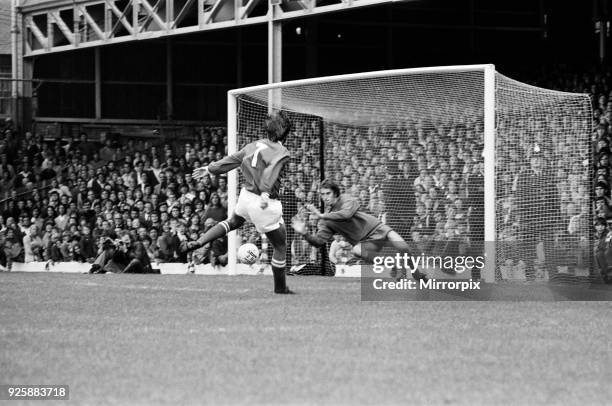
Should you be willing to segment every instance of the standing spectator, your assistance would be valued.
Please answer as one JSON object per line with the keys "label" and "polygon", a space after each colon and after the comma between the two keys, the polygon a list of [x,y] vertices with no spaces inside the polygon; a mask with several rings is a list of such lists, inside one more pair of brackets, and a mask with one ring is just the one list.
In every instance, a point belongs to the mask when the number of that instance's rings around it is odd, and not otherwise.
{"label": "standing spectator", "polygon": [[595,259],[600,272],[605,283],[612,283],[612,261],[611,252],[612,254],[611,245],[612,235],[605,220],[601,218],[597,218],[595,222],[596,238],[596,242],[594,249]]}
{"label": "standing spectator", "polygon": [[115,152],[113,148],[112,147],[112,142],[110,139],[106,139],[102,148],[99,153],[99,157],[103,162],[107,162],[115,159]]}
{"label": "standing spectator", "polygon": [[409,239],[410,229],[410,214],[414,213],[416,204],[413,191],[406,185],[414,184],[415,180],[403,176],[403,172],[400,172],[397,161],[392,161],[387,164],[388,169],[387,174],[382,186],[382,191],[384,202],[387,207],[392,207],[391,211],[387,213],[386,220],[387,224],[405,239]]}
{"label": "standing spectator", "polygon": [[76,145],[76,149],[82,156],[86,156],[90,160],[97,149],[96,145],[88,140],[86,132],[80,132],[80,142]]}
{"label": "standing spectator", "polygon": [[[523,237],[521,244],[521,252],[525,253],[527,265],[535,268],[537,259],[536,246],[540,242],[544,244],[544,255],[549,272],[556,270],[556,260],[552,246],[560,217],[560,203],[554,179],[540,154],[536,153],[531,157],[530,168],[520,173],[517,185],[517,213]],[[534,207],[546,207],[545,211],[534,210]]]}

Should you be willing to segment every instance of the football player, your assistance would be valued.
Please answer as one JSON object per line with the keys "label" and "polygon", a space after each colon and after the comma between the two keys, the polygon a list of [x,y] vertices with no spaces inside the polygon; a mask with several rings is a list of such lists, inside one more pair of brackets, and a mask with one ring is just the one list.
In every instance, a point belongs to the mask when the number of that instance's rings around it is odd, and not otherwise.
{"label": "football player", "polygon": [[294,293],[286,285],[285,271],[286,261],[286,230],[282,215],[282,205],[279,199],[279,192],[283,170],[290,157],[289,151],[282,145],[291,129],[292,123],[284,112],[278,111],[269,115],[264,124],[267,139],[263,139],[250,143],[239,151],[207,166],[198,168],[193,171],[193,178],[199,180],[209,173],[219,175],[240,167],[244,178],[244,183],[239,195],[235,210],[228,219],[217,224],[208,231],[198,240],[187,245],[189,250],[198,248],[242,226],[246,220],[252,222],[258,231],[266,235],[273,247],[273,254],[271,264],[274,277],[274,293],[289,294]]}

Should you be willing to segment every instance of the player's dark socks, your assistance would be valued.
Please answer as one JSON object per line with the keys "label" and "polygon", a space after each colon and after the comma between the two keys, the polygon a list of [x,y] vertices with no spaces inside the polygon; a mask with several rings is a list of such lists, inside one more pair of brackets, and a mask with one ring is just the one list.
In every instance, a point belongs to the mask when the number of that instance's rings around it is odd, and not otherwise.
{"label": "player's dark socks", "polygon": [[[274,264],[272,264],[272,269],[274,280],[274,292],[277,293],[284,294],[289,290],[286,285],[285,266],[277,266]],[[273,258],[272,262],[276,261]]]}
{"label": "player's dark socks", "polygon": [[412,274],[413,279],[418,280],[422,280],[427,281],[428,279],[427,275],[425,273],[418,271],[420,270],[415,270]]}
{"label": "player's dark socks", "polygon": [[230,230],[230,226],[229,226],[227,221],[222,221],[211,228],[200,238],[191,245],[188,251],[191,251],[199,248],[218,238],[225,236]]}
{"label": "player's dark socks", "polygon": [[275,291],[276,294],[294,294],[296,293],[287,287],[284,287],[286,288],[282,291]]}

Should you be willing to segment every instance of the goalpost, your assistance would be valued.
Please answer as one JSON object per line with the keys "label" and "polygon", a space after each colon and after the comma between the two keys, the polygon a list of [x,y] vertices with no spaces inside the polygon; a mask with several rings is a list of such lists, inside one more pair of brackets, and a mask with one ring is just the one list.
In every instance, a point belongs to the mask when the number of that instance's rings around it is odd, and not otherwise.
{"label": "goalpost", "polygon": [[[271,107],[287,110],[295,126],[286,144],[293,156],[284,179],[283,206],[288,230],[292,215],[300,215],[309,220],[302,209],[306,203],[318,204],[317,186],[323,174],[341,184],[344,192],[352,194],[362,202],[362,208],[379,217],[412,244],[415,254],[485,256],[485,268],[472,275],[487,281],[593,277],[588,244],[590,240],[591,138],[592,115],[589,96],[538,88],[510,79],[495,71],[494,65],[468,65],[382,71],[291,81],[228,91],[228,153],[234,153],[248,143],[264,136],[262,124]],[[311,251],[289,232],[288,245],[293,245],[293,266],[297,260],[323,263],[322,254]],[[247,228],[229,234],[229,266],[235,269],[237,247],[244,242],[258,238]],[[231,213],[237,200],[239,181],[237,170],[228,175],[228,209]]]}

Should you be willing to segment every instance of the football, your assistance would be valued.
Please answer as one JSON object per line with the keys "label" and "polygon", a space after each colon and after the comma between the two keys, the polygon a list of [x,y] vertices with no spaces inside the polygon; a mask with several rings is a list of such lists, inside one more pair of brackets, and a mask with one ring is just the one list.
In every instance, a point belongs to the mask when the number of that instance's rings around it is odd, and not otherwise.
{"label": "football", "polygon": [[259,250],[256,245],[250,243],[246,243],[239,247],[238,252],[238,260],[242,263],[250,265],[255,263],[259,257]]}

